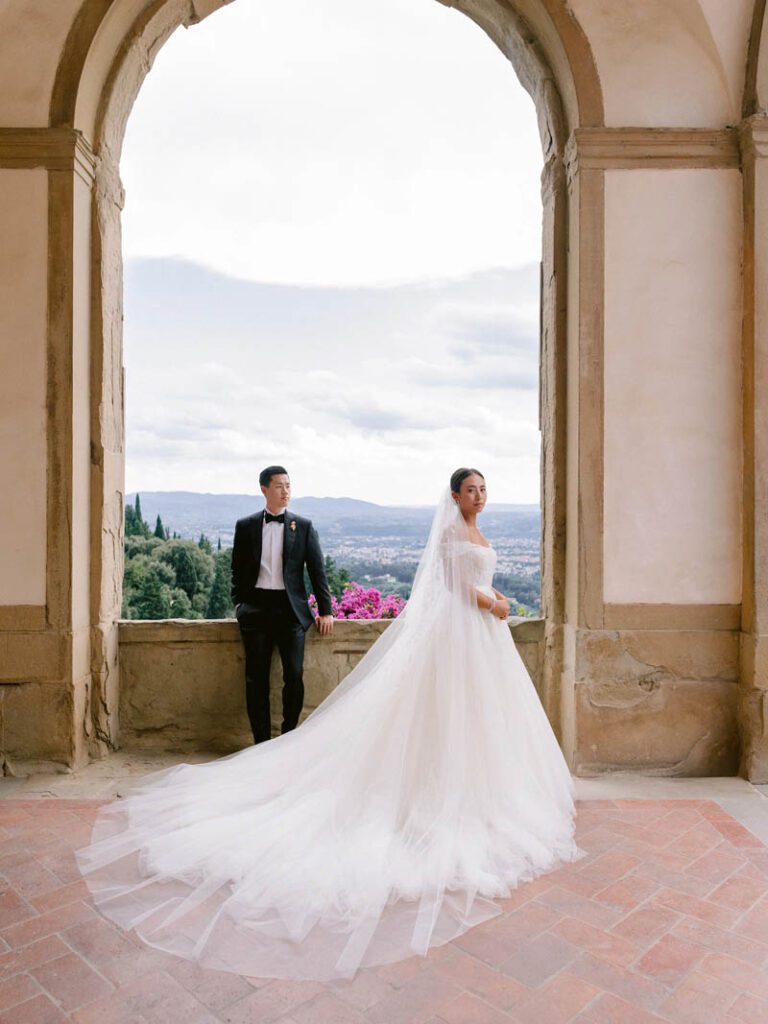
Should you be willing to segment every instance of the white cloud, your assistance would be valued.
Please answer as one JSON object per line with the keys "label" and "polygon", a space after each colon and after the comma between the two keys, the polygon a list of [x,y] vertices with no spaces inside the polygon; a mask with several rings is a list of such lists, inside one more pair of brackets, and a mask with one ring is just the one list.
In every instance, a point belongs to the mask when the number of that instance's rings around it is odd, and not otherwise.
{"label": "white cloud", "polygon": [[541,162],[534,110],[508,62],[480,29],[462,15],[431,0],[237,0],[199,25],[177,32],[162,49],[141,91],[129,123],[121,168],[127,192],[124,239],[127,256],[183,255],[231,275],[261,280],[329,284],[387,282],[465,273],[491,266],[516,266],[537,258],[541,228],[538,178]]}
{"label": "white cloud", "polygon": [[346,494],[387,503],[431,503],[457,464],[476,464],[485,470],[494,501],[538,502],[537,371],[540,154],[533,105],[495,45],[468,19],[432,0],[236,0],[200,25],[177,33],[161,51],[130,118],[121,168],[127,192],[125,213],[128,488],[255,492],[259,467],[279,460],[289,465],[297,494]]}

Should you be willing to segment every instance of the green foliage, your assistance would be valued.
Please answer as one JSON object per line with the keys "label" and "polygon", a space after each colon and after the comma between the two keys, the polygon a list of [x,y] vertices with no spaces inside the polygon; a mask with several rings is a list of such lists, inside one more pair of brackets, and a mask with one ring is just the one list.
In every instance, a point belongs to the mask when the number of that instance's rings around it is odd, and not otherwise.
{"label": "green foliage", "polygon": [[493,586],[506,595],[510,601],[511,614],[529,617],[539,617],[541,613],[541,588],[539,572],[532,576],[523,576],[511,573],[499,573],[494,577]]}
{"label": "green foliage", "polygon": [[207,594],[213,582],[215,566],[213,556],[191,541],[171,540],[164,543],[157,551],[158,558],[174,569],[176,586],[184,591],[193,603],[196,595],[202,593]]}
{"label": "green foliage", "polygon": [[208,616],[220,618],[232,616],[234,612],[229,600],[231,549],[227,549],[214,556],[210,543],[202,536],[201,541],[169,539],[169,532],[158,515],[154,533],[141,518],[140,500],[137,495],[136,504],[125,506],[125,561],[122,608],[122,617],[128,619],[202,618]]}
{"label": "green foliage", "polygon": [[[333,597],[340,599],[343,595],[345,590],[351,582],[347,568],[339,568],[332,557],[326,555],[324,562],[326,575],[330,592]],[[306,591],[308,595],[313,593],[313,587],[306,568],[304,569],[304,582]]]}
{"label": "green foliage", "polygon": [[162,571],[163,567],[160,563],[154,563],[148,560],[134,593],[134,598],[131,604],[131,618],[142,619],[161,619],[171,617],[171,588],[168,575]]}
{"label": "green foliage", "polygon": [[215,562],[215,573],[206,610],[206,618],[213,619],[232,617],[235,612],[231,601],[230,592],[231,564],[231,548],[216,555]]}
{"label": "green foliage", "polygon": [[134,506],[128,505],[125,510],[125,537],[132,536],[149,537],[151,533],[148,525],[143,519],[141,513],[141,508],[139,495],[137,494]]}
{"label": "green foliage", "polygon": [[337,566],[333,558],[325,556],[325,568],[329,586],[332,595],[338,599],[342,597],[351,580],[347,569],[342,567]]}

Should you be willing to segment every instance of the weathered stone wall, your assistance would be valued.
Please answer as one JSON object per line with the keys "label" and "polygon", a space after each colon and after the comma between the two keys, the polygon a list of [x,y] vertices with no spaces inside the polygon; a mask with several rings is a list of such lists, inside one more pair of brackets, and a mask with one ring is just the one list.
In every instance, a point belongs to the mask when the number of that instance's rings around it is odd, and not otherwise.
{"label": "weathered stone wall", "polygon": [[[233,620],[201,622],[174,620],[161,622],[121,622],[119,629],[121,686],[120,695],[120,745],[124,748],[175,750],[213,750],[221,753],[237,750],[252,742],[244,702],[244,661],[238,626]],[[322,639],[314,629],[308,633],[305,660],[305,717],[336,687],[389,625],[388,621],[336,621],[332,637]],[[539,653],[543,634],[543,620],[528,620],[513,627],[514,641],[535,683],[540,677]],[[273,732],[280,731],[280,662],[275,653],[272,675]]]}
{"label": "weathered stone wall", "polygon": [[634,770],[656,775],[723,776],[737,774],[740,751],[738,716],[739,696],[739,634],[732,630],[713,631],[633,630],[582,630],[576,637],[574,726],[577,740],[573,766],[575,773],[584,776],[612,770]]}

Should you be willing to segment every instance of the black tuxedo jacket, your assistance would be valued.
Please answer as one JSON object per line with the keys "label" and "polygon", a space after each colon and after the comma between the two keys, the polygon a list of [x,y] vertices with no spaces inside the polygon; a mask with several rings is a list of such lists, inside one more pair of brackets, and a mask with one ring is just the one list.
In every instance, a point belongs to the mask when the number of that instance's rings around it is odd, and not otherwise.
{"label": "black tuxedo jacket", "polygon": [[[286,593],[293,611],[306,630],[312,625],[314,618],[309,608],[304,581],[304,566],[306,565],[321,616],[332,614],[331,597],[325,572],[324,561],[317,533],[310,520],[287,511],[285,517],[283,547],[283,574]],[[232,598],[234,603],[252,602],[261,564],[263,519],[263,510],[236,522],[232,559]]]}

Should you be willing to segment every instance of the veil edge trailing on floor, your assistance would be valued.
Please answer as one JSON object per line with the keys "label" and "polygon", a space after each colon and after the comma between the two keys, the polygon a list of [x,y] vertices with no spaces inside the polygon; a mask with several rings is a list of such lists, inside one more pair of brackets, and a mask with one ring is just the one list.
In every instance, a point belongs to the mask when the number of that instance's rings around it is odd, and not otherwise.
{"label": "veil edge trailing on floor", "polygon": [[475,590],[489,587],[496,554],[471,542],[464,519],[447,489],[438,506],[407,607],[331,695],[293,732],[205,765],[181,765],[147,777],[125,798],[101,808],[90,844],[75,854],[98,910],[125,929],[133,929],[147,944],[214,968],[259,977],[328,979],[353,976],[358,969],[425,953],[502,912],[497,901],[522,882],[582,855],[574,843],[573,787],[570,774],[506,624],[477,607]]}

